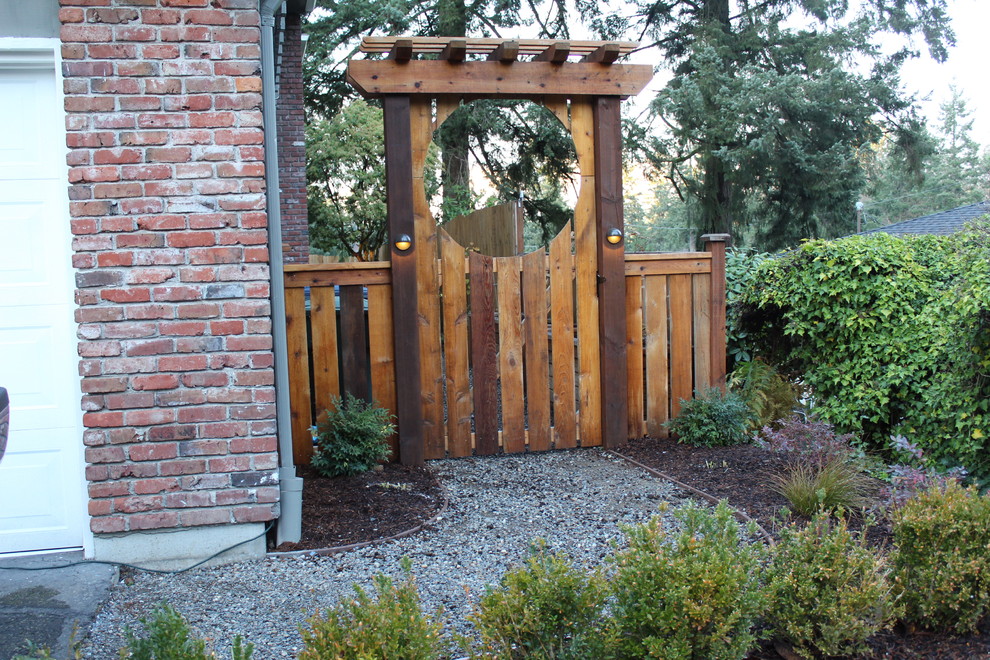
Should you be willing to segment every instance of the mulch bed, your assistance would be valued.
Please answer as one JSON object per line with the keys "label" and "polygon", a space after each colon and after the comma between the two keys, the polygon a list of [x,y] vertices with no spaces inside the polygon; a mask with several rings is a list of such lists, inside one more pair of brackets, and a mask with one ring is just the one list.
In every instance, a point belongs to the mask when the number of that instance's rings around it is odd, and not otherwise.
{"label": "mulch bed", "polygon": [[[771,489],[769,477],[786,466],[786,460],[781,456],[754,446],[738,446],[719,448],[700,448],[683,445],[668,439],[646,438],[632,441],[617,451],[644,465],[720,499],[725,499],[734,507],[744,512],[772,533],[788,520],[781,520],[779,512],[787,503],[786,499]],[[955,660],[990,658],[990,618],[986,618],[978,634],[956,637],[919,631],[896,630],[880,634],[870,640],[871,658],[898,660],[940,659]],[[885,547],[890,544],[890,530],[885,521],[880,520],[869,530],[867,538],[874,546]],[[770,659],[782,657],[768,643],[750,659]],[[860,528],[863,521],[853,518],[850,522],[850,528]]]}
{"label": "mulch bed", "polygon": [[298,543],[283,543],[274,549],[278,552],[323,549],[382,539],[399,533],[426,522],[438,512],[443,500],[441,488],[432,473],[427,468],[410,468],[395,464],[388,464],[377,470],[350,477],[324,478],[307,466],[299,466],[298,473],[304,479],[302,521],[302,537]]}

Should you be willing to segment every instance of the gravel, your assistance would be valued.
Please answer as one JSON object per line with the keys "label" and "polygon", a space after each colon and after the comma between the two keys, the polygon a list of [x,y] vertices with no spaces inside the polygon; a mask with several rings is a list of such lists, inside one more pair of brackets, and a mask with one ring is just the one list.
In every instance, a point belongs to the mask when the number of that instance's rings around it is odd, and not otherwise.
{"label": "gravel", "polygon": [[680,503],[685,495],[673,486],[596,448],[535,454],[442,460],[429,463],[447,490],[450,502],[447,512],[433,527],[406,538],[325,557],[268,558],[191,571],[177,576],[135,573],[116,586],[89,631],[83,657],[96,660],[117,658],[123,639],[123,626],[134,626],[159,603],[168,602],[185,616],[197,634],[210,640],[220,657],[229,657],[228,647],[237,633],[256,645],[254,660],[294,658],[302,646],[298,629],[310,615],[334,605],[340,598],[351,594],[354,582],[369,586],[374,573],[398,574],[400,558],[410,557],[425,611],[443,606],[446,630],[467,631],[465,617],[484,588],[525,557],[533,539],[544,538],[550,549],[563,551],[585,566],[597,565],[612,549],[612,543],[621,539],[620,525],[642,522],[655,515],[661,502]]}

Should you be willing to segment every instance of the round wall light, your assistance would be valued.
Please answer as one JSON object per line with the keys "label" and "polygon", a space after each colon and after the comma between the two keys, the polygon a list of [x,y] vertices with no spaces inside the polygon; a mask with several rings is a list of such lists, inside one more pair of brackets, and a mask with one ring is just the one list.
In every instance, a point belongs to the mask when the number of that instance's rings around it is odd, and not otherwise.
{"label": "round wall light", "polygon": [[607,242],[614,245],[618,244],[623,238],[623,234],[621,230],[617,228],[612,228],[607,232],[606,237]]}
{"label": "round wall light", "polygon": [[394,245],[398,251],[403,252],[407,250],[411,247],[412,243],[410,236],[406,234],[402,234],[395,240]]}

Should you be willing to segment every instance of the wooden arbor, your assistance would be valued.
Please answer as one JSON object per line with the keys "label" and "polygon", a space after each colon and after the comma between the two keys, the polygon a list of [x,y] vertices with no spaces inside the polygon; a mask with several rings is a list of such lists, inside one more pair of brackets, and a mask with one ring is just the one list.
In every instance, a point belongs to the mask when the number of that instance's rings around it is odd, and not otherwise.
{"label": "wooden arbor", "polygon": [[[388,53],[388,59],[350,61],[347,78],[365,97],[382,98],[384,108],[388,219],[391,248],[393,313],[397,408],[401,462],[412,465],[445,454],[445,427],[459,422],[454,405],[462,398],[447,381],[448,425],[445,421],[443,361],[450,367],[451,357],[440,354],[440,311],[434,303],[440,282],[438,234],[423,185],[423,167],[434,130],[462,101],[483,98],[531,99],[549,108],[570,131],[575,143],[582,182],[574,217],[574,256],[571,262],[569,235],[567,239],[567,278],[572,271],[576,298],[579,421],[572,438],[558,439],[557,446],[572,446],[579,435],[582,446],[620,444],[627,439],[625,273],[623,229],[620,100],[640,92],[652,77],[651,66],[615,63],[635,45],[624,43],[438,38],[365,38],[363,52]],[[494,408],[475,406],[476,448],[479,454],[497,452],[497,431],[482,410],[494,415]],[[471,264],[483,277],[491,262],[478,261]],[[473,366],[475,386],[480,388],[482,371]],[[451,317],[451,326],[465,322],[466,314]],[[465,455],[461,442],[451,449],[451,455]]]}

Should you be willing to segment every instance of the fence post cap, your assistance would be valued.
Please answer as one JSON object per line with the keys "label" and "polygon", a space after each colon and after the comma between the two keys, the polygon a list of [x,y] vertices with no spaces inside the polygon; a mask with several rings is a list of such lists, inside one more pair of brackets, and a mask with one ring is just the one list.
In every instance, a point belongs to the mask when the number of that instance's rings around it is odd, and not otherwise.
{"label": "fence post cap", "polygon": [[708,243],[719,242],[731,243],[731,235],[726,233],[716,233],[714,234],[705,234],[701,236],[701,240]]}

